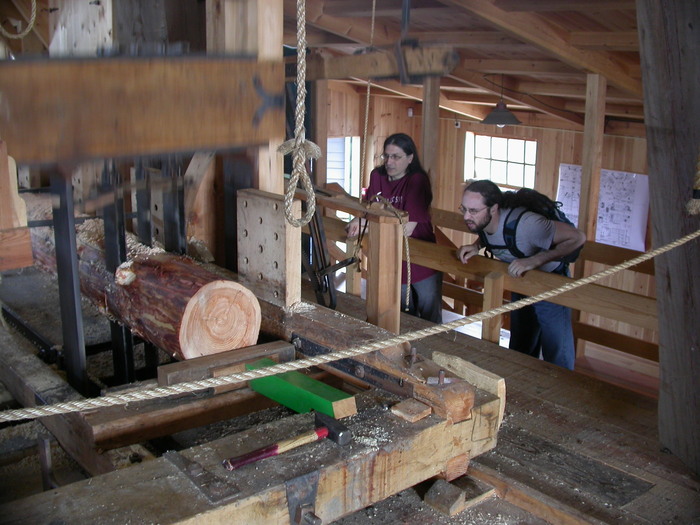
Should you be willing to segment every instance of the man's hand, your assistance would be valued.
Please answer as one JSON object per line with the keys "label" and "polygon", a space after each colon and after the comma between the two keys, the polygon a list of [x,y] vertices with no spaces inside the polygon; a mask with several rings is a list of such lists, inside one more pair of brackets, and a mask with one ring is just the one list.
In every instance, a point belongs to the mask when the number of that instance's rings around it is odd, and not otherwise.
{"label": "man's hand", "polygon": [[456,254],[458,259],[463,263],[466,263],[470,258],[479,253],[480,247],[478,243],[464,245],[459,248]]}
{"label": "man's hand", "polygon": [[521,277],[528,271],[539,267],[533,263],[532,258],[524,258],[522,259],[516,259],[509,264],[508,269],[508,273],[513,277]]}

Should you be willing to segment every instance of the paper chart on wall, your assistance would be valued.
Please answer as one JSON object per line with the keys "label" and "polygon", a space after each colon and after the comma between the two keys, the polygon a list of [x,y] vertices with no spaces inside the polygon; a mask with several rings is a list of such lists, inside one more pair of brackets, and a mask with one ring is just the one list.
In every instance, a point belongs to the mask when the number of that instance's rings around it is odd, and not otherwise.
{"label": "paper chart on wall", "polygon": [[[645,241],[649,202],[648,176],[640,174],[602,169],[601,175],[596,236],[596,242],[645,252]],[[559,184],[557,198],[563,204],[562,209],[574,224],[578,224],[578,216],[582,167],[577,165],[561,164],[559,171]]]}

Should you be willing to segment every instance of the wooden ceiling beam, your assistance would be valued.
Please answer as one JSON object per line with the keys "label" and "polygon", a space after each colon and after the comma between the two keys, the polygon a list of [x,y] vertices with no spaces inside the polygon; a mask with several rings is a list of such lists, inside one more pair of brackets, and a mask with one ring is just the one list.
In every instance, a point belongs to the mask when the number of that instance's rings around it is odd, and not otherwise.
{"label": "wooden ceiling beam", "polygon": [[511,12],[544,12],[606,10],[634,10],[636,7],[635,0],[577,0],[573,2],[569,0],[495,0],[494,4],[500,9]]}
{"label": "wooden ceiling beam", "polygon": [[[476,120],[482,120],[489,113],[490,109],[479,105],[457,102],[449,100],[445,95],[441,94],[438,103],[440,108],[445,109]],[[401,95],[407,98],[423,102],[423,88],[414,86],[404,85],[397,81],[389,80],[390,81],[371,82],[373,86]]]}
{"label": "wooden ceiling beam", "polygon": [[559,61],[551,60],[518,60],[496,59],[463,59],[461,64],[465,69],[476,70],[486,73],[494,73],[523,74],[523,75],[544,73],[551,74],[562,74],[569,75],[581,72]]}
{"label": "wooden ceiling beam", "polygon": [[[324,12],[324,2],[320,0],[306,0],[306,20],[309,25],[362,44],[366,46],[372,40],[375,46],[393,45],[400,40],[400,34],[390,27],[382,23],[376,24],[373,39],[371,34],[370,25],[366,18],[340,17],[329,15]],[[296,20],[296,4],[292,2],[284,2],[284,13],[286,18]]]}
{"label": "wooden ceiling beam", "polygon": [[564,107],[564,101],[552,98],[540,97],[534,98],[526,91],[519,88],[518,83],[505,76],[497,82],[489,79],[483,73],[468,70],[460,65],[448,76],[452,78],[483,89],[506,100],[531,107],[547,114],[570,121],[576,124],[583,124],[583,116],[568,110]]}
{"label": "wooden ceiling beam", "polygon": [[569,34],[561,30],[557,30],[547,21],[537,14],[525,13],[512,13],[499,8],[488,0],[440,0],[445,4],[462,8],[493,24],[501,30],[541,49],[549,53],[575,68],[603,75],[609,83],[641,98],[642,94],[642,88],[641,81],[630,76],[624,66],[607,54],[599,51],[581,50],[569,44]]}
{"label": "wooden ceiling beam", "polygon": [[522,41],[505,34],[495,31],[409,31],[409,38],[415,39],[422,43],[439,43],[466,48],[489,48],[506,47],[510,49],[514,47],[527,47]]}
{"label": "wooden ceiling beam", "polygon": [[635,31],[575,31],[570,33],[569,42],[573,46],[581,48],[597,50],[632,51],[639,52],[639,46],[638,33]]}

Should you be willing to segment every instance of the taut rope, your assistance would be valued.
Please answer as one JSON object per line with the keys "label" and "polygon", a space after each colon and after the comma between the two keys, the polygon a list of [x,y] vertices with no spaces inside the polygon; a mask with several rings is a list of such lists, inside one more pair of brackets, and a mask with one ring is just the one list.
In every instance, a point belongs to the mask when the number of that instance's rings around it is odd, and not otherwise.
{"label": "taut rope", "polygon": [[452,330],[478,321],[482,321],[567,292],[602,279],[664,253],[700,237],[700,229],[673,242],[587,277],[566,284],[554,289],[504,305],[494,309],[447,323],[393,337],[387,340],[370,343],[365,345],[322,355],[275,365],[270,367],[199,381],[182,383],[173,386],[148,389],[98,398],[37,407],[9,410],[0,413],[0,421],[6,422],[74,412],[104,407],[127,404],[133,402],[171,396],[176,394],[189,393],[209,388],[239,383],[259,378],[327,363],[338,360],[357,356]]}

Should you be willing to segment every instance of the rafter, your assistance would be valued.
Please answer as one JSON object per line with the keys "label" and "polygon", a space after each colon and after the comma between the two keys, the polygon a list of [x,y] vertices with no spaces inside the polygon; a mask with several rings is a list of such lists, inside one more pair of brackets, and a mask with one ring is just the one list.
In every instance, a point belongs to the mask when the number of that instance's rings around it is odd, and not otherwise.
{"label": "rafter", "polygon": [[[496,95],[501,96],[506,100],[534,108],[544,113],[578,124],[583,124],[583,117],[579,114],[567,110],[564,105],[564,101],[552,98],[542,97],[534,98],[521,89],[515,81],[507,77],[490,80],[482,73],[468,70],[460,65],[452,71],[449,76],[454,79],[478,87]],[[503,89],[500,88],[503,82]]]}
{"label": "rafter", "polygon": [[495,0],[494,4],[505,11],[516,12],[530,11],[531,12],[550,12],[580,10],[606,10],[635,9],[635,0],[576,0],[575,4],[570,0]]}
{"label": "rafter", "polygon": [[573,67],[605,76],[609,83],[637,96],[642,97],[642,88],[640,80],[630,77],[624,67],[604,52],[578,49],[569,43],[569,34],[561,30],[557,30],[540,16],[532,13],[521,13],[513,14],[497,7],[488,0],[440,0],[445,4],[462,8],[493,24],[501,30],[537,47],[553,55]]}
{"label": "rafter", "polygon": [[[482,106],[473,104],[451,101],[446,96],[441,94],[439,100],[439,107],[470,118],[478,120],[482,120],[489,113],[490,109]],[[419,101],[423,101],[423,88],[401,84],[397,81],[389,80],[391,81],[371,82],[373,86],[401,95],[404,97]]]}
{"label": "rafter", "polygon": [[532,74],[536,73],[559,74],[571,75],[579,72],[575,69],[561,62],[554,60],[517,60],[495,59],[464,59],[461,64],[465,69],[472,70],[477,70],[488,73]]}
{"label": "rafter", "polygon": [[585,32],[576,31],[570,33],[569,43],[574,46],[581,48],[600,50],[633,51],[639,51],[639,44],[638,33],[635,31],[627,31],[623,32],[619,31]]}

